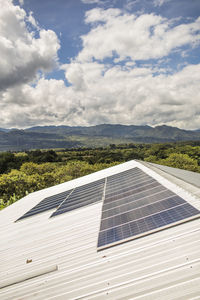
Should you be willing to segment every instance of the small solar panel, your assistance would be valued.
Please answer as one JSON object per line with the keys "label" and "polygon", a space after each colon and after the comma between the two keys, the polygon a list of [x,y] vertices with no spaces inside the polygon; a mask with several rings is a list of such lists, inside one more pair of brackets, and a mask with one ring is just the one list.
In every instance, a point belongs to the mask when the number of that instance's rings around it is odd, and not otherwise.
{"label": "small solar panel", "polygon": [[73,190],[69,190],[46,198],[44,199],[31,209],[21,217],[16,221],[18,221],[31,216],[34,215],[50,210],[57,207],[69,196],[72,191]]}
{"label": "small solar panel", "polygon": [[102,200],[104,190],[105,182],[105,178],[76,188],[75,188],[73,192],[70,195],[59,207],[51,216],[52,217],[68,212],[75,209],[95,203]]}
{"label": "small solar panel", "polygon": [[98,240],[98,250],[104,249],[113,245],[137,238],[166,228],[196,218],[200,216],[200,211],[195,208],[183,199],[170,190],[166,188],[153,178],[138,168],[134,168],[127,171],[108,177],[106,186],[104,203],[103,204],[100,229]]}

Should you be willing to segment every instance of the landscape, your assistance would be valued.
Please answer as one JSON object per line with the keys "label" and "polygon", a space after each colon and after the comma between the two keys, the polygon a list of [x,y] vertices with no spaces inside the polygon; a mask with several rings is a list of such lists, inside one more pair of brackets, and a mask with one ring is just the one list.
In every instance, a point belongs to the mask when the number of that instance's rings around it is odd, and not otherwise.
{"label": "landscape", "polygon": [[167,126],[166,125],[153,127],[149,126],[142,126],[114,124],[101,124],[101,125],[82,127],[84,126],[40,126],[28,128],[23,130],[11,129],[0,129],[0,151],[22,151],[36,149],[68,148],[91,147],[104,147],[111,144],[134,143],[157,143],[183,141],[191,141],[200,140],[200,130],[183,130],[175,127]]}

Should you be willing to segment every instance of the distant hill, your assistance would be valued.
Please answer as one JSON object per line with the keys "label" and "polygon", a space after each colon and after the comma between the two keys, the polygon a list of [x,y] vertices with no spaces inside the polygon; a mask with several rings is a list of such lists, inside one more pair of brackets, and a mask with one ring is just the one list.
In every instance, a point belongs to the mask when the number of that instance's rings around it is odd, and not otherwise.
{"label": "distant hill", "polygon": [[72,141],[68,142],[65,138],[54,133],[31,132],[23,130],[12,130],[7,132],[3,131],[0,131],[0,151],[6,151],[10,150],[13,151],[17,151],[35,149],[43,149],[58,148],[75,147],[79,147],[82,145],[80,142]]}
{"label": "distant hill", "polygon": [[11,131],[9,130],[11,129],[0,128],[0,131],[7,132]]}
{"label": "distant hill", "polygon": [[112,124],[103,124],[99,125],[87,127],[76,126],[72,127],[68,126],[40,126],[28,128],[24,130],[8,129],[0,129],[0,151],[13,150],[44,149],[53,148],[69,148],[87,146],[85,147],[103,146],[111,144],[138,142],[147,143],[156,143],[182,141],[200,140],[200,131],[190,131],[164,125],[155,127],[155,128],[148,126],[143,126]]}

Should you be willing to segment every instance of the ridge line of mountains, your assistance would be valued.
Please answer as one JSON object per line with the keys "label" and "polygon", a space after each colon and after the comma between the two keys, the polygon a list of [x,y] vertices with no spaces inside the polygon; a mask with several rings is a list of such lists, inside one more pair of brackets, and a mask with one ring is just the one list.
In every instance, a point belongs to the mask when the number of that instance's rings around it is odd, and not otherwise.
{"label": "ridge line of mountains", "polygon": [[8,129],[0,128],[0,151],[20,151],[34,149],[67,148],[90,147],[102,147],[110,144],[131,143],[158,143],[184,141],[200,141],[200,130],[185,130],[165,125],[153,127],[146,125],[142,126],[113,124],[102,124],[100,125],[85,127],[87,126],[67,126],[63,125],[59,126],[37,126],[21,130],[19,129]]}

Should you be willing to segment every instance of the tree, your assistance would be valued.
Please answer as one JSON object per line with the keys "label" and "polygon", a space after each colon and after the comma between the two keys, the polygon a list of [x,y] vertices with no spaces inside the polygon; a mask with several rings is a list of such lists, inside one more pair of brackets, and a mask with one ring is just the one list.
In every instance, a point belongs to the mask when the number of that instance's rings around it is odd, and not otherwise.
{"label": "tree", "polygon": [[12,168],[16,167],[16,162],[15,155],[13,153],[7,152],[5,152],[0,154],[0,172],[1,174],[6,172],[10,170]]}
{"label": "tree", "polygon": [[161,160],[162,164],[173,167],[177,168],[184,169],[192,171],[200,171],[197,161],[191,158],[186,154],[175,153],[171,153],[168,158]]}

